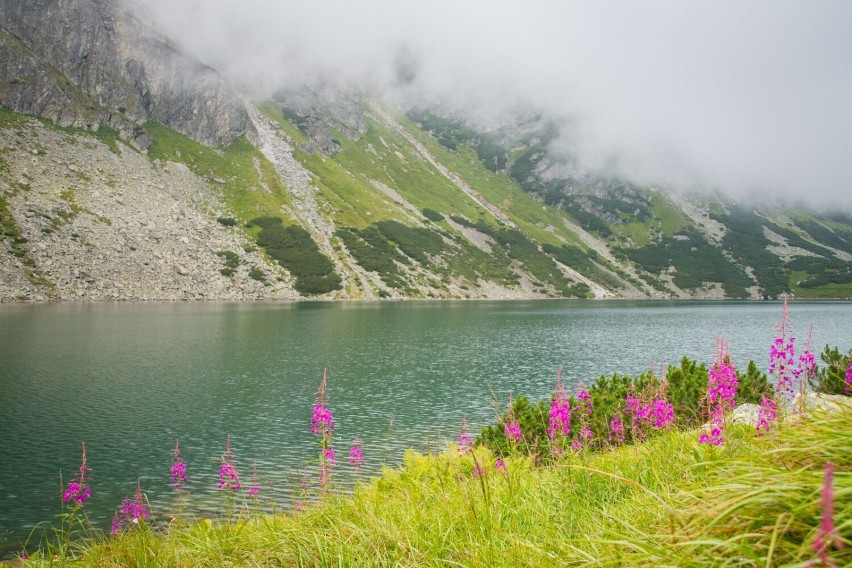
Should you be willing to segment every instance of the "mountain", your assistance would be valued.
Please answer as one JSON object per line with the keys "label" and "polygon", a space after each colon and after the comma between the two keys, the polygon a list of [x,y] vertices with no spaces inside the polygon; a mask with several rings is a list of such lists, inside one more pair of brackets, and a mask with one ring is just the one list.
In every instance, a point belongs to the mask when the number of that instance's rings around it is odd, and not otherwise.
{"label": "mountain", "polygon": [[581,168],[569,151],[558,151],[555,143],[565,126],[531,112],[498,125],[482,126],[438,106],[399,108],[373,93],[327,82],[280,92],[270,100],[247,103],[216,73],[158,32],[138,4],[116,0],[71,0],[64,2],[4,2],[0,12],[0,124],[0,300],[272,299],[319,298],[519,298],[551,297],[642,298],[773,298],[786,293],[815,298],[852,298],[852,218],[846,213],[821,214],[802,207],[750,206],[716,195],[688,195]]}

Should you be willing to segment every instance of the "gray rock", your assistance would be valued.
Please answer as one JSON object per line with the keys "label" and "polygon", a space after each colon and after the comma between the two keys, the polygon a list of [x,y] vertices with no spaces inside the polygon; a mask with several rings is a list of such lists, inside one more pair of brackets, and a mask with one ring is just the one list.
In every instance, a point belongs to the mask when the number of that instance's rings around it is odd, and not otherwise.
{"label": "gray rock", "polygon": [[211,68],[185,53],[158,31],[150,15],[142,5],[128,0],[69,0],[62,2],[43,0],[4,0],[0,13],[0,75],[0,104],[10,110],[43,116],[63,126],[74,126],[96,130],[102,123],[111,126],[140,149],[147,149],[151,144],[149,136],[137,125],[151,117],[204,144],[225,144],[244,134],[254,137],[244,105],[220,75]]}

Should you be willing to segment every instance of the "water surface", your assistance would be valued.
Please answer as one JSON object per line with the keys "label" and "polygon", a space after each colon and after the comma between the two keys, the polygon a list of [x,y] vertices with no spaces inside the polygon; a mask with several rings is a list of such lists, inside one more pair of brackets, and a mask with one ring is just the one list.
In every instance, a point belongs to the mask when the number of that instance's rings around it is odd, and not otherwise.
{"label": "water surface", "polygon": [[[188,303],[0,305],[0,549],[12,547],[38,523],[51,520],[60,510],[60,472],[66,481],[79,466],[81,441],[87,442],[94,494],[86,507],[95,526],[107,528],[112,513],[139,478],[157,516],[165,517],[173,506],[167,474],[176,437],[180,439],[190,478],[188,509],[192,515],[215,515],[223,501],[214,488],[226,437],[230,434],[244,483],[256,459],[266,509],[289,506],[304,467],[314,480],[315,438],[308,431],[311,406],[325,367],[336,425],[335,441],[343,486],[352,479],[344,458],[354,437],[364,439],[365,473],[378,472],[379,463],[398,464],[405,449],[442,448],[446,439],[456,439],[459,421],[466,416],[474,432],[494,419],[493,393],[505,404],[511,391],[540,400],[551,393],[559,364],[567,386],[615,372],[634,374],[686,356],[703,361],[712,360],[717,334],[728,339],[735,362],[743,367],[752,358],[764,369],[781,309],[780,303],[572,301],[456,302],[260,303],[256,304]],[[789,309],[800,344],[813,321],[815,346],[852,347],[852,303],[792,303]]]}

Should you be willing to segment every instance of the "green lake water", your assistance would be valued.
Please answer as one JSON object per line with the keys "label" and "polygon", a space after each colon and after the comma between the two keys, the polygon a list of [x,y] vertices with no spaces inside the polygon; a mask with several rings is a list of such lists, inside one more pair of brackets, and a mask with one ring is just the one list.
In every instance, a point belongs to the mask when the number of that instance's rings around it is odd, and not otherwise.
{"label": "green lake water", "polygon": [[[346,458],[352,439],[364,439],[365,474],[376,473],[382,463],[398,465],[405,449],[439,449],[456,437],[463,416],[475,432],[495,418],[493,392],[505,406],[510,391],[535,400],[549,396],[560,364],[567,387],[615,372],[635,374],[685,356],[711,362],[718,334],[728,339],[735,363],[744,368],[750,358],[766,370],[769,347],[782,312],[780,302],[664,302],[520,301],[516,302],[436,302],[264,303],[251,304],[193,303],[0,305],[0,550],[12,551],[40,522],[51,521],[60,511],[60,473],[66,482],[79,466],[81,441],[86,441],[93,494],[86,507],[93,525],[107,530],[112,513],[140,479],[156,517],[166,518],[174,504],[168,478],[175,438],[179,438],[190,477],[186,514],[194,517],[219,515],[224,499],[215,489],[219,463],[229,433],[245,486],[256,459],[264,510],[290,508],[303,470],[312,484],[316,478],[316,441],[308,430],[311,407],[325,367],[336,426],[334,443],[338,457],[337,479],[344,490],[353,481]],[[792,302],[790,312],[799,347],[805,342],[812,321],[815,351],[827,345],[852,348],[852,302]]]}

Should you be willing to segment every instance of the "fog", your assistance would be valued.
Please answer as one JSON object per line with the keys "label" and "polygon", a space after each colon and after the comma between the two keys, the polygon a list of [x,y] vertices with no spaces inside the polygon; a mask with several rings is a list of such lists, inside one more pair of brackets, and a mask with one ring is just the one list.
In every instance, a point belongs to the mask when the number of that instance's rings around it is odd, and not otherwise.
{"label": "fog", "polygon": [[713,2],[681,0],[663,1],[532,1],[434,0],[426,3],[403,0],[326,1],[258,0],[144,0],[164,29],[186,48],[256,97],[319,80],[361,86],[401,101],[442,101],[484,123],[496,124],[518,108],[534,109],[568,123],[556,148],[568,148],[588,168],[612,168],[636,181],[684,189],[718,189],[737,198],[799,200],[820,208],[832,205],[852,209],[848,170],[852,149],[852,1],[801,2],[782,0]]}

